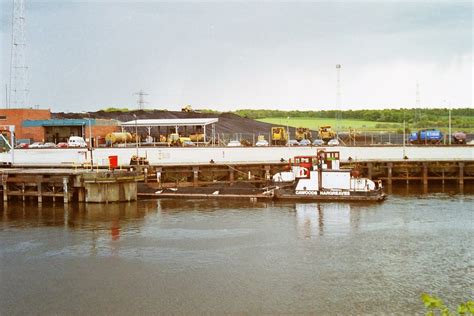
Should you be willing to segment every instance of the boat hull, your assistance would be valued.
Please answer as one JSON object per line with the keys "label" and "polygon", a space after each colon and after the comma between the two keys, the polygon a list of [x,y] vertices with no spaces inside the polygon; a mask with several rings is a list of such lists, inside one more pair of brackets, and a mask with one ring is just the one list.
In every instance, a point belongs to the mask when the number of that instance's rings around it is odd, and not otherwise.
{"label": "boat hull", "polygon": [[386,194],[384,193],[382,189],[376,189],[378,190],[365,192],[359,191],[352,191],[347,195],[341,195],[336,192],[330,193],[332,192],[327,192],[324,194],[296,194],[289,190],[275,190],[274,199],[279,200],[307,201],[360,201],[365,202],[369,201],[378,202],[382,201],[386,198]]}

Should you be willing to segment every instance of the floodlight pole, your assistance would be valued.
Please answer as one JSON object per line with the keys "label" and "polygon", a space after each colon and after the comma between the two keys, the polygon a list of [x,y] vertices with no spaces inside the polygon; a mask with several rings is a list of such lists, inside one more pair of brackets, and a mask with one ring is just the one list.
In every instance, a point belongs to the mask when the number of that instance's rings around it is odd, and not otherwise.
{"label": "floodlight pole", "polygon": [[138,146],[138,132],[137,119],[136,114],[133,114],[133,115],[135,119],[135,137],[136,147],[136,151],[137,163],[138,161],[138,154],[139,156],[138,151],[139,153]]}
{"label": "floodlight pole", "polygon": [[89,134],[89,144],[90,158],[91,168],[93,168],[93,150],[92,135],[91,118],[90,113],[88,112],[83,112],[86,113],[88,116]]}
{"label": "floodlight pole", "polygon": [[449,134],[448,132],[449,145],[453,144],[451,143],[452,139],[451,134],[452,136],[451,132],[452,134],[451,125],[451,109],[449,109]]}

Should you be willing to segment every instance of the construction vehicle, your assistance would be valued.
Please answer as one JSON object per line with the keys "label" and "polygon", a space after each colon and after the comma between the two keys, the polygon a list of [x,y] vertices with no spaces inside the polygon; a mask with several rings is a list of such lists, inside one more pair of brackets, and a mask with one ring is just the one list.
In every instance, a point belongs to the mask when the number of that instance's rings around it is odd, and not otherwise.
{"label": "construction vehicle", "polygon": [[191,106],[192,105],[184,105],[186,106],[182,107],[181,111],[184,112],[193,112],[193,110]]}
{"label": "construction vehicle", "polygon": [[288,140],[288,134],[285,127],[272,127],[271,130],[271,137],[272,145],[286,145],[286,144]]}
{"label": "construction vehicle", "polygon": [[131,133],[125,132],[111,132],[113,133],[108,133],[105,137],[106,142],[107,146],[111,146],[115,144],[125,143],[129,143],[132,142],[133,137]]}
{"label": "construction vehicle", "polygon": [[319,129],[319,138],[323,140],[326,145],[330,140],[335,138],[336,137],[336,133],[332,130],[330,125],[326,125],[324,126],[320,126]]}
{"label": "construction vehicle", "polygon": [[299,127],[295,129],[295,139],[298,141],[300,141],[304,139],[311,141],[312,140],[312,136],[311,132],[309,128],[301,127]]}
{"label": "construction vehicle", "polygon": [[408,141],[412,144],[440,144],[443,139],[443,135],[441,131],[440,130],[432,129],[424,129],[417,132],[414,132],[410,134]]}
{"label": "construction vehicle", "polygon": [[452,140],[454,144],[466,144],[466,140],[467,136],[464,132],[455,132],[452,136]]}

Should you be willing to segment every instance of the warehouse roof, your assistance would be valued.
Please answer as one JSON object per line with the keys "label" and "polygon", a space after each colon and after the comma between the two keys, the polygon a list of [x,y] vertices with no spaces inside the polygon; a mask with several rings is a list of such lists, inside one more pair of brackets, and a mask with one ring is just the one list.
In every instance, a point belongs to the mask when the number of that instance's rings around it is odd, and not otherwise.
{"label": "warehouse roof", "polygon": [[114,120],[110,120],[89,118],[83,119],[57,119],[35,120],[25,120],[21,123],[23,127],[39,127],[56,126],[54,127],[61,126],[85,126],[90,124],[95,126],[96,125],[118,125],[118,121]]}
{"label": "warehouse roof", "polygon": [[141,119],[124,122],[120,124],[123,127],[148,126],[146,127],[155,126],[204,126],[218,122],[218,118],[183,118],[181,119]]}

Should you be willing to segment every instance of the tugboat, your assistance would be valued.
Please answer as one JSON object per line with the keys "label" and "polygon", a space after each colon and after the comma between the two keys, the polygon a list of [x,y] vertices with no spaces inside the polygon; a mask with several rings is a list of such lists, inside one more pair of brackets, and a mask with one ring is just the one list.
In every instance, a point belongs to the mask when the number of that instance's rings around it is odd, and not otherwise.
{"label": "tugboat", "polygon": [[360,178],[355,170],[351,169],[340,169],[340,154],[336,151],[331,151],[319,150],[316,156],[296,156],[289,164],[290,170],[277,173],[272,178],[275,185],[274,194],[274,198],[282,200],[284,199],[299,200],[326,200],[349,201],[380,201],[384,200],[386,196],[383,191],[382,181],[375,181],[365,178]]}

